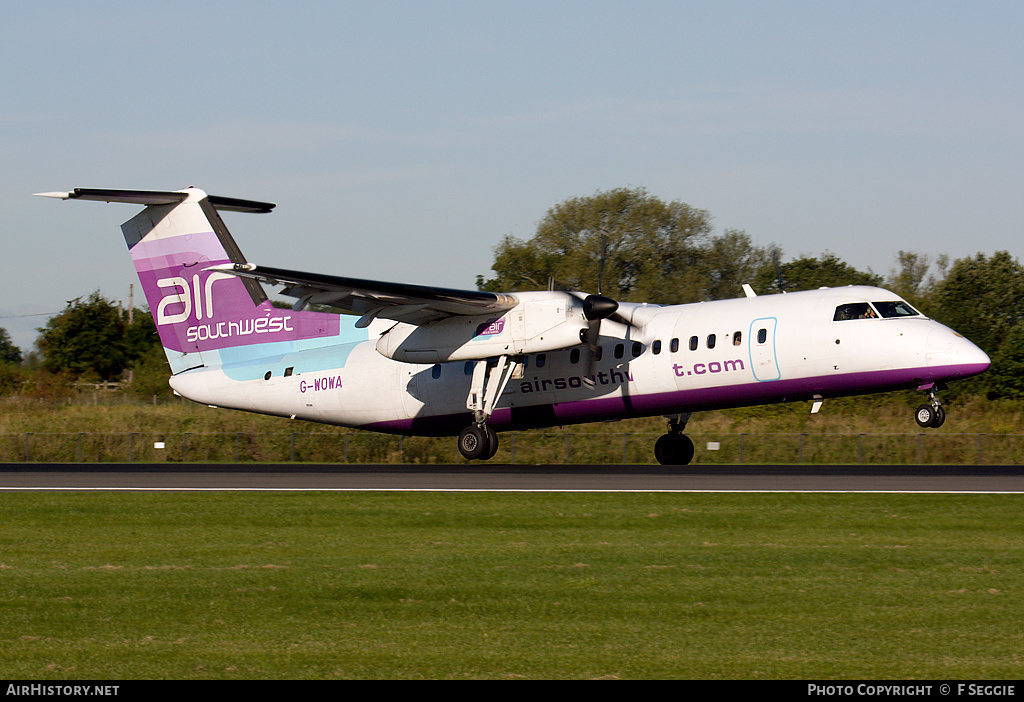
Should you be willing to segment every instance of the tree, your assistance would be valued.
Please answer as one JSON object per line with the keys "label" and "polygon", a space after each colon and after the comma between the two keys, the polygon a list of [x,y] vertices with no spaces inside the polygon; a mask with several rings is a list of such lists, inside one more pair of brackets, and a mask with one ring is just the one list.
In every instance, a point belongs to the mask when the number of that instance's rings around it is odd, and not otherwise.
{"label": "tree", "polygon": [[711,232],[709,213],[679,202],[666,203],[643,190],[619,188],[565,201],[551,208],[540,222],[535,236],[525,242],[508,235],[495,250],[493,269],[497,275],[489,280],[477,278],[481,289],[502,290],[544,289],[552,280],[557,287],[604,293],[622,300],[641,298],[668,303],[681,301],[694,278],[694,266],[699,260],[699,242]]}
{"label": "tree", "polygon": [[713,237],[702,250],[701,263],[706,284],[703,296],[699,299],[710,300],[727,299],[741,296],[743,283],[754,285],[759,274],[770,264],[770,253],[764,249],[754,246],[750,238],[745,232],[737,230],[727,230],[720,236]]}
{"label": "tree", "polygon": [[19,388],[23,375],[23,370],[21,366],[23,359],[20,349],[14,345],[5,329],[0,328],[0,394],[5,394]]}
{"label": "tree", "polygon": [[896,254],[896,266],[891,269],[888,277],[885,282],[885,287],[895,292],[916,307],[920,307],[920,298],[922,293],[926,274],[930,266],[930,261],[928,256],[901,250]]}
{"label": "tree", "polygon": [[999,251],[989,258],[980,252],[976,256],[956,260],[949,269],[944,279],[936,287],[934,298],[935,309],[932,316],[970,339],[992,356],[1008,338],[1010,330],[1024,317],[1024,267],[1006,251]]}
{"label": "tree", "polygon": [[492,268],[498,275],[494,278],[486,281],[482,275],[477,276],[478,289],[493,292],[546,289],[553,283],[556,264],[555,258],[558,254],[542,254],[532,243],[523,241],[507,234],[495,249],[495,259]]}
{"label": "tree", "polygon": [[115,379],[136,359],[145,353],[156,342],[155,327],[148,312],[134,315],[134,321],[130,326],[118,306],[105,299],[96,291],[84,300],[80,298],[70,301],[64,311],[50,319],[46,326],[40,330],[36,345],[44,357],[42,367],[52,373],[66,371],[76,378],[84,376],[107,380]]}
{"label": "tree", "polygon": [[836,287],[850,285],[862,285],[877,286],[882,284],[882,277],[869,271],[865,273],[850,266],[831,253],[825,253],[821,258],[803,257],[784,263],[762,267],[758,280],[758,292],[782,292],[781,284],[787,292],[816,289],[822,287]]}
{"label": "tree", "polygon": [[934,258],[935,273],[927,274],[932,268],[931,256],[900,250],[896,256],[895,264],[885,281],[884,286],[901,296],[924,314],[931,316],[935,308],[935,292],[945,276],[949,265],[949,256],[943,253]]}
{"label": "tree", "polygon": [[22,363],[23,357],[20,349],[12,341],[6,329],[0,328],[0,363],[9,364],[18,364]]}
{"label": "tree", "polygon": [[992,365],[989,371],[983,376],[991,396],[1019,399],[1024,398],[1024,320],[1015,324],[1009,331],[1003,342],[992,356]]}

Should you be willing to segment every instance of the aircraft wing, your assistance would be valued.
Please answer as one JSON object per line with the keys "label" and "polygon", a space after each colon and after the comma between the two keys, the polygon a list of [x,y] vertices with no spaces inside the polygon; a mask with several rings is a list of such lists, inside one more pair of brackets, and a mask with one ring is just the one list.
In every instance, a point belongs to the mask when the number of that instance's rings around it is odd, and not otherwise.
{"label": "aircraft wing", "polygon": [[486,292],[457,290],[332,276],[240,263],[214,266],[209,269],[255,280],[273,286],[284,285],[280,293],[297,299],[294,308],[300,310],[310,304],[326,305],[362,316],[355,326],[362,328],[378,317],[416,325],[423,325],[452,316],[470,316],[504,312],[516,306],[519,301],[512,295]]}

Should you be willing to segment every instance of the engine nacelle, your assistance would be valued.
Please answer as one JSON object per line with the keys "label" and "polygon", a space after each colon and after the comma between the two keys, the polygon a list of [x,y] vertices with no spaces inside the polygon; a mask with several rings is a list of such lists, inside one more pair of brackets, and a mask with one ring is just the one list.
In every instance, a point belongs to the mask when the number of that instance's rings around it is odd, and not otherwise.
{"label": "engine nacelle", "polygon": [[427,364],[466,360],[479,360],[502,355],[516,355],[546,352],[581,344],[580,332],[588,326],[578,300],[570,295],[556,292],[516,293],[519,304],[501,315],[455,316],[428,325],[418,326],[401,323],[382,334],[376,346],[379,353],[396,361]]}

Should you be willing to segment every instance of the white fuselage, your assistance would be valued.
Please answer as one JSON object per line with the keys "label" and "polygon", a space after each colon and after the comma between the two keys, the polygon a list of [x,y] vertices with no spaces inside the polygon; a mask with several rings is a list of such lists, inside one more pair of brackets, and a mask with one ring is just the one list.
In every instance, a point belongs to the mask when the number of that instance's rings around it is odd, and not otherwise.
{"label": "white fuselage", "polygon": [[[524,356],[521,377],[512,377],[488,422],[495,430],[564,424],[637,416],[668,415],[717,408],[832,397],[930,385],[978,373],[988,366],[989,358],[971,342],[939,323],[920,315],[836,320],[840,307],[849,303],[894,301],[900,298],[880,288],[848,287],[664,307],[622,304],[620,312],[632,322],[628,325],[606,319],[601,324],[599,360],[592,361],[585,344]],[[416,364],[391,360],[380,350],[382,334],[405,338],[414,331],[399,323],[378,319],[362,330],[346,329],[341,337],[298,349],[252,348],[238,357],[223,358],[221,364],[179,373],[170,380],[177,393],[204,404],[403,434],[455,435],[468,423],[467,401],[475,360]]]}

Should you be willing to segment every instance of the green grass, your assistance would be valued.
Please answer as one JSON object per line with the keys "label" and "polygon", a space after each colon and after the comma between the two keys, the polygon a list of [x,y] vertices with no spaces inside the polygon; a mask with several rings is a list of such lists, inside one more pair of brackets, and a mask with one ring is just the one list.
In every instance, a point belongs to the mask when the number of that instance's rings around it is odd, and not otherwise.
{"label": "green grass", "polygon": [[[49,403],[21,398],[4,398],[0,405],[0,462],[107,462],[272,463],[276,462],[430,464],[462,462],[453,438],[399,437],[202,406],[178,398],[159,405],[131,402],[129,398],[112,395],[94,404],[86,396],[67,403]],[[1018,464],[1024,462],[1024,402],[951,401],[947,423],[939,430],[921,430],[912,419],[912,407],[920,403],[920,393],[894,393],[887,395],[830,400],[819,414],[811,414],[807,402],[695,414],[686,428],[696,447],[694,465],[745,463],[750,464]],[[494,463],[536,464],[559,463],[654,464],[653,444],[668,426],[664,418],[656,417],[503,434]]]}
{"label": "green grass", "polygon": [[1021,501],[1010,495],[658,494],[272,493],[0,493],[0,677],[11,679],[588,678],[842,678],[854,679],[971,678],[1019,679],[1024,671]]}

